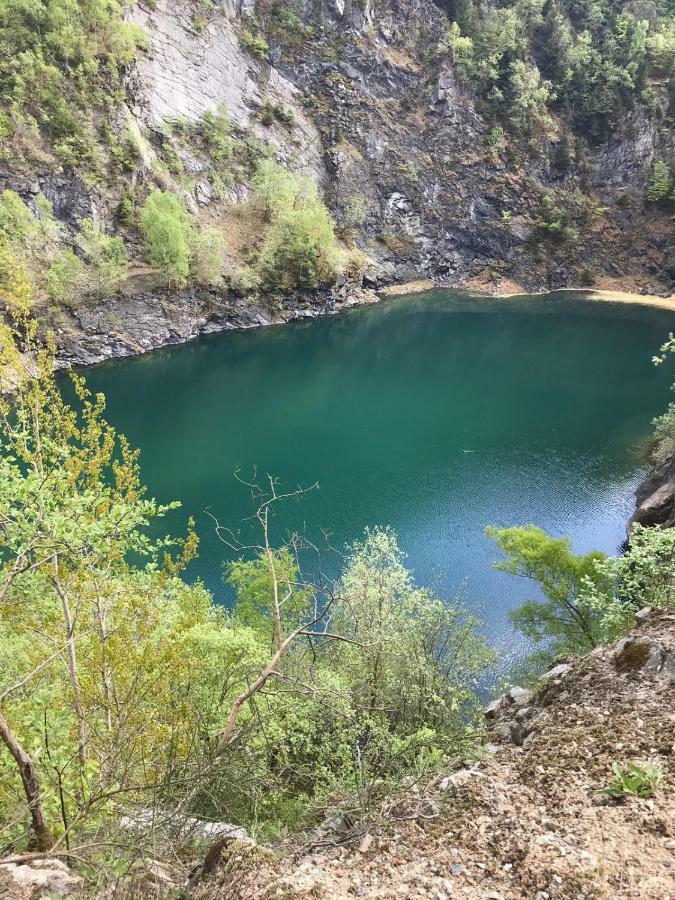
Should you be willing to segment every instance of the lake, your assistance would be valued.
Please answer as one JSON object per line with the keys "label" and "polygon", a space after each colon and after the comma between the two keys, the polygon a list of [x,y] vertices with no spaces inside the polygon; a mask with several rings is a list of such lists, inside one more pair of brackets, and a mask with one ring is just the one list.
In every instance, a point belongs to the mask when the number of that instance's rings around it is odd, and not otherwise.
{"label": "lake", "polygon": [[274,524],[276,537],[303,527],[314,537],[326,530],[337,547],[358,538],[365,526],[392,525],[419,582],[436,588],[449,598],[459,594],[480,616],[505,668],[528,648],[510,626],[507,612],[535,593],[527,583],[491,569],[499,551],[484,537],[484,526],[534,523],[556,535],[569,535],[577,551],[616,551],[625,536],[625,523],[633,508],[633,492],[646,467],[644,452],[652,418],[668,405],[671,374],[652,365],[651,358],[675,324],[674,314],[653,308],[592,302],[575,293],[493,300],[437,291],[293,325],[217,335],[136,358],[109,362],[85,371],[91,388],[107,395],[109,420],[142,450],[142,476],[158,500],[181,499],[184,508],[168,521],[172,529],[194,515],[201,538],[200,557],[188,574],[202,579],[220,602],[232,602],[220,574],[229,549],[216,538],[208,508],[225,524],[237,528],[252,511],[249,495],[234,476],[275,474],[286,489],[320,482],[320,488],[280,509]]}

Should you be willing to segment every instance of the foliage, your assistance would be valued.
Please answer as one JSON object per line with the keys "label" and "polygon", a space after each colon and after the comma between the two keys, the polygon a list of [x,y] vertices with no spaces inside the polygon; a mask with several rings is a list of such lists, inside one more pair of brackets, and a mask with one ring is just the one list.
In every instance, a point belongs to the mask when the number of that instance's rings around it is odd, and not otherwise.
{"label": "foliage", "polygon": [[659,463],[675,452],[675,403],[671,402],[664,413],[654,419],[652,424],[654,425],[654,438],[655,444],[653,452],[653,458],[656,463]]}
{"label": "foliage", "polygon": [[255,31],[255,33],[243,27],[239,34],[239,38],[244,47],[254,56],[259,59],[266,59],[269,52],[269,45],[263,36]]}
{"label": "foliage", "polygon": [[203,114],[199,128],[203,140],[213,160],[220,161],[230,157],[233,151],[233,141],[231,137],[231,127],[229,115],[225,104],[221,104],[215,112],[209,111]]}
{"label": "foliage", "polygon": [[45,288],[50,299],[61,302],[67,299],[70,294],[76,290],[78,282],[83,270],[83,264],[80,258],[70,250],[65,250],[58,255],[45,274]]}
{"label": "foliage", "polygon": [[205,228],[193,234],[191,248],[190,271],[191,276],[198,284],[209,285],[217,285],[222,279],[222,268],[225,250],[225,239],[221,231],[216,228]]}
{"label": "foliage", "polygon": [[30,285],[25,266],[17,256],[14,248],[6,234],[0,231],[0,294],[9,312],[14,315],[25,315],[31,307],[32,301]]}
{"label": "foliage", "polygon": [[535,225],[534,235],[541,239],[547,239],[556,243],[570,243],[575,241],[577,236],[575,229],[569,225],[567,215],[554,201],[550,196],[546,195],[541,200],[540,216]]}
{"label": "foliage", "polygon": [[662,158],[655,161],[648,185],[647,192],[647,201],[654,203],[659,203],[669,199],[672,180],[669,166]]}
{"label": "foliage", "polygon": [[70,166],[91,160],[93,135],[91,124],[91,107],[104,107],[111,99],[122,94],[124,70],[133,59],[137,48],[144,46],[144,36],[138,27],[124,20],[125,0],[2,0],[0,6],[0,94],[16,122],[34,123],[47,137],[56,153]]}
{"label": "foliage", "polygon": [[255,202],[266,224],[263,240],[256,259],[255,268],[268,287],[301,288],[316,288],[319,284],[333,281],[340,268],[340,258],[335,237],[333,221],[313,181],[307,177],[292,174],[269,158],[259,164],[254,180]]}
{"label": "foliage", "polygon": [[662,773],[655,764],[649,764],[643,767],[630,762],[626,768],[616,763],[613,767],[614,777],[603,791],[603,793],[615,800],[622,800],[633,796],[648,798],[653,796],[662,778]]}
{"label": "foliage", "polygon": [[173,193],[154,190],[145,202],[140,213],[140,221],[145,241],[145,248],[148,261],[164,273],[169,285],[182,286],[187,282],[189,274],[190,250],[194,227],[194,218],[180,198]]}
{"label": "foliage", "polygon": [[[655,463],[659,464],[675,451],[675,403],[670,403],[665,412],[653,420],[654,428],[654,446],[652,456]],[[661,366],[675,351],[675,339],[671,333],[668,340],[661,346],[659,355],[653,357],[652,361],[655,366]],[[671,385],[671,390],[675,390],[675,385]]]}
{"label": "foliage", "polygon": [[18,194],[10,190],[4,190],[0,202],[0,228],[14,245],[22,250],[26,250],[30,241],[35,234],[36,224],[34,215]]}
{"label": "foliage", "polygon": [[[36,350],[34,324],[19,313],[22,351],[10,326],[1,326],[0,415],[3,436],[0,457],[0,826],[3,846],[48,848],[55,840],[80,858],[102,860],[97,848],[114,842],[118,875],[143,851],[143,837],[118,831],[119,812],[151,809],[158,819],[176,809],[242,822],[254,827],[298,824],[308,807],[334,794],[356,793],[357,803],[367,805],[377,789],[412,773],[418,778],[473,745],[476,683],[490,658],[470,616],[415,585],[391,532],[376,529],[351,548],[338,582],[310,581],[302,571],[297,540],[275,549],[267,543],[268,502],[262,500],[258,520],[265,525],[265,542],[228,566],[227,574],[238,595],[232,614],[217,606],[202,586],[181,580],[181,573],[196,551],[196,537],[159,537],[162,516],[175,507],[147,498],[140,477],[137,452],[105,421],[105,398],[91,395],[77,375],[70,380],[75,406],[67,404],[54,378],[52,353]],[[20,746],[32,778],[22,781],[11,750]]]}
{"label": "foliage", "polygon": [[595,551],[578,557],[572,553],[569,538],[552,538],[542,530],[532,525],[503,529],[488,527],[486,532],[509,558],[496,564],[495,568],[513,575],[527,578],[538,584],[545,599],[528,601],[510,615],[517,628],[536,642],[546,641],[551,655],[565,651],[582,652],[591,650],[602,641],[597,613],[587,605],[580,604],[580,597],[587,592],[590,584],[602,593],[606,578],[597,565],[605,559],[603,554]]}
{"label": "foliage", "polygon": [[80,222],[80,230],[79,241],[88,259],[89,265],[96,279],[98,293],[103,294],[111,290],[119,290],[122,282],[128,275],[128,259],[122,238],[118,236],[113,237],[106,234],[101,224],[90,219],[85,219]]}
{"label": "foliage", "polygon": [[648,8],[627,7],[615,1],[600,5],[593,0],[509,0],[505,4],[485,6],[473,0],[457,0],[453,5],[453,23],[438,52],[450,54],[461,77],[478,91],[487,114],[508,123],[518,131],[528,133],[546,126],[550,109],[566,116],[574,128],[592,142],[605,139],[624,111],[643,98],[651,74],[670,73],[675,52],[673,13],[667,4],[650,4]]}
{"label": "foliage", "polygon": [[637,524],[632,528],[626,552],[620,557],[597,560],[596,569],[599,577],[586,583],[581,593],[579,602],[582,608],[590,610],[596,619],[598,632],[601,642],[608,643],[620,636],[632,623],[634,614],[646,605],[654,607],[665,607],[675,602],[675,530],[656,527],[647,528]]}
{"label": "foliage", "polygon": [[539,585],[544,599],[527,601],[510,615],[515,626],[527,636],[545,644],[545,651],[533,655],[527,666],[540,668],[559,653],[585,653],[597,646],[613,642],[630,627],[636,612],[644,606],[665,607],[675,602],[675,530],[634,525],[625,553],[617,557],[608,557],[596,551],[578,556],[571,553],[569,540],[553,538],[534,526],[505,529],[488,528],[487,532],[508,556],[508,560],[496,564],[497,569],[531,579]]}

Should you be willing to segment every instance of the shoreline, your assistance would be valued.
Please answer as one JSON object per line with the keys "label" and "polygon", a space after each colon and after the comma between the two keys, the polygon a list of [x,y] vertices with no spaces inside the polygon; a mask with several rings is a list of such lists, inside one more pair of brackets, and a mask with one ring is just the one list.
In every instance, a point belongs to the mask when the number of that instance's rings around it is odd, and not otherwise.
{"label": "shoreline", "polygon": [[595,302],[615,303],[640,305],[669,310],[675,312],[675,294],[664,296],[646,294],[611,286],[595,288],[591,287],[571,286],[539,291],[531,291],[513,282],[507,282],[502,285],[493,285],[491,290],[489,286],[468,282],[461,290],[473,294],[485,296],[495,299],[503,298],[507,299],[522,296],[528,296],[543,297],[559,293],[576,293],[583,294],[585,299]]}
{"label": "shoreline", "polygon": [[205,334],[286,324],[290,322],[339,314],[351,308],[376,304],[392,298],[438,290],[450,290],[477,298],[506,299],[526,295],[536,297],[565,292],[582,294],[583,298],[594,302],[617,303],[649,306],[675,312],[675,295],[660,297],[605,287],[595,289],[566,287],[552,291],[532,292],[512,281],[490,286],[475,281],[457,285],[435,284],[428,278],[406,283],[386,286],[379,290],[365,289],[345,291],[338,298],[333,291],[289,298],[275,305],[259,301],[251,302],[243,298],[219,296],[212,292],[190,290],[169,296],[153,293],[129,297],[115,297],[97,307],[89,307],[69,313],[68,326],[55,328],[58,368],[98,364],[108,360],[136,356],[186,342]]}

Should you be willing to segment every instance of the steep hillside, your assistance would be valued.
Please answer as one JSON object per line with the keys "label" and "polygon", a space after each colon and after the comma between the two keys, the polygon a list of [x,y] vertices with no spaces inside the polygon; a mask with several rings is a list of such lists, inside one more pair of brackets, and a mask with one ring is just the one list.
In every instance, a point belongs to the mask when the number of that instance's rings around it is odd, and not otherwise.
{"label": "steep hillside", "polygon": [[[468,897],[476,900],[610,898],[662,899],[675,894],[675,797],[672,778],[675,771],[675,614],[672,609],[639,613],[640,625],[629,636],[574,662],[559,665],[543,677],[534,695],[517,687],[487,709],[492,741],[481,760],[446,777],[424,792],[416,790],[378,810],[370,826],[331,810],[325,828],[304,846],[289,849],[282,859],[239,841],[225,841],[212,850],[201,875],[194,878],[188,895],[195,900],[265,897],[304,898],[433,898]],[[664,777],[652,798],[613,799],[602,792],[612,780],[613,765],[655,765]]]}
{"label": "steep hillside", "polygon": [[[668,163],[674,154],[669,124],[670,33],[650,3],[624,14],[620,6],[603,14],[603,32],[591,28],[578,10],[553,29],[553,15],[564,12],[546,4],[530,9],[513,4],[501,13],[432,2],[322,0],[316,3],[162,1],[125,6],[126,25],[114,17],[104,27],[83,17],[83,35],[70,56],[53,48],[64,39],[51,20],[14,25],[18,11],[8,2],[5,41],[24,41],[52,24],[55,38],[31,52],[66,74],[40,93],[25,91],[27,73],[12,65],[4,76],[6,106],[20,123],[3,142],[0,187],[15,192],[50,233],[18,248],[26,255],[39,316],[56,327],[63,360],[88,362],[180,340],[207,329],[259,324],[375,298],[368,290],[427,277],[441,283],[493,289],[500,282],[535,290],[616,279],[626,286],[662,292],[674,275]],[[255,199],[254,182],[261,162],[271,156],[286,170],[309,176],[321,191],[335,223],[340,261],[314,278],[273,271],[261,264],[269,223]],[[148,265],[141,209],[152,190],[172,192],[205,238],[193,249],[190,272],[167,289],[167,275]],[[102,265],[82,220],[94,220],[104,235],[119,235],[131,265]],[[581,49],[616,60],[615,70],[592,72],[593,55],[585,67],[595,86],[579,83]],[[546,34],[569,41],[566,74],[555,73],[562,56],[542,52]],[[661,173],[659,201],[647,200],[648,183]],[[18,211],[3,216],[15,233]],[[466,38],[445,12],[465,23]]]}

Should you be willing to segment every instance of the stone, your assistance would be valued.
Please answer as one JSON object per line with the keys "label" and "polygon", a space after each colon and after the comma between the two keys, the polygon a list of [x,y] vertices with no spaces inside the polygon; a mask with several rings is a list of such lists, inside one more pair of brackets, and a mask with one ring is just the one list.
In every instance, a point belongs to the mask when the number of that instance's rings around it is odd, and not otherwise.
{"label": "stone", "polygon": [[482,774],[475,770],[466,768],[468,769],[462,769],[442,779],[439,783],[439,790],[445,791],[451,788],[456,789],[465,785],[475,778],[482,777]]}
{"label": "stone", "polygon": [[181,838],[202,838],[208,840],[215,840],[223,838],[235,838],[241,840],[248,840],[248,834],[245,828],[224,822],[202,820],[168,810],[143,809],[138,812],[126,814],[120,819],[120,826],[124,831],[142,833],[152,830],[164,831]]}
{"label": "stone", "polygon": [[505,706],[504,697],[501,697],[486,706],[483,713],[484,717],[488,719],[496,719]]}
{"label": "stone", "polygon": [[33,898],[52,898],[54,894],[65,898],[74,895],[82,886],[82,879],[73,873],[63,861],[55,859],[33,860],[30,864],[7,864],[2,867],[3,873],[11,879],[19,889],[29,890]]}
{"label": "stone", "polygon": [[509,733],[511,741],[517,746],[522,746],[528,731],[520,722],[513,720],[509,726]]}
{"label": "stone", "polygon": [[508,691],[506,695],[514,704],[520,707],[526,706],[533,700],[533,692],[518,686],[514,686]]}
{"label": "stone", "polygon": [[465,867],[461,864],[453,864],[450,869],[450,873],[454,876],[459,876],[465,874]]}
{"label": "stone", "polygon": [[666,653],[659,643],[643,637],[634,638],[630,637],[619,641],[614,652],[614,662],[618,672],[640,671],[650,675],[657,675],[665,662]]}
{"label": "stone", "polygon": [[541,679],[547,681],[564,678],[568,674],[572,667],[571,664],[563,663],[556,666],[541,676]]}
{"label": "stone", "polygon": [[363,854],[367,853],[370,849],[373,842],[373,838],[371,834],[367,832],[363,837],[359,845],[359,852]]}
{"label": "stone", "polygon": [[637,625],[642,625],[651,618],[653,611],[653,607],[647,606],[635,613],[634,618]]}

